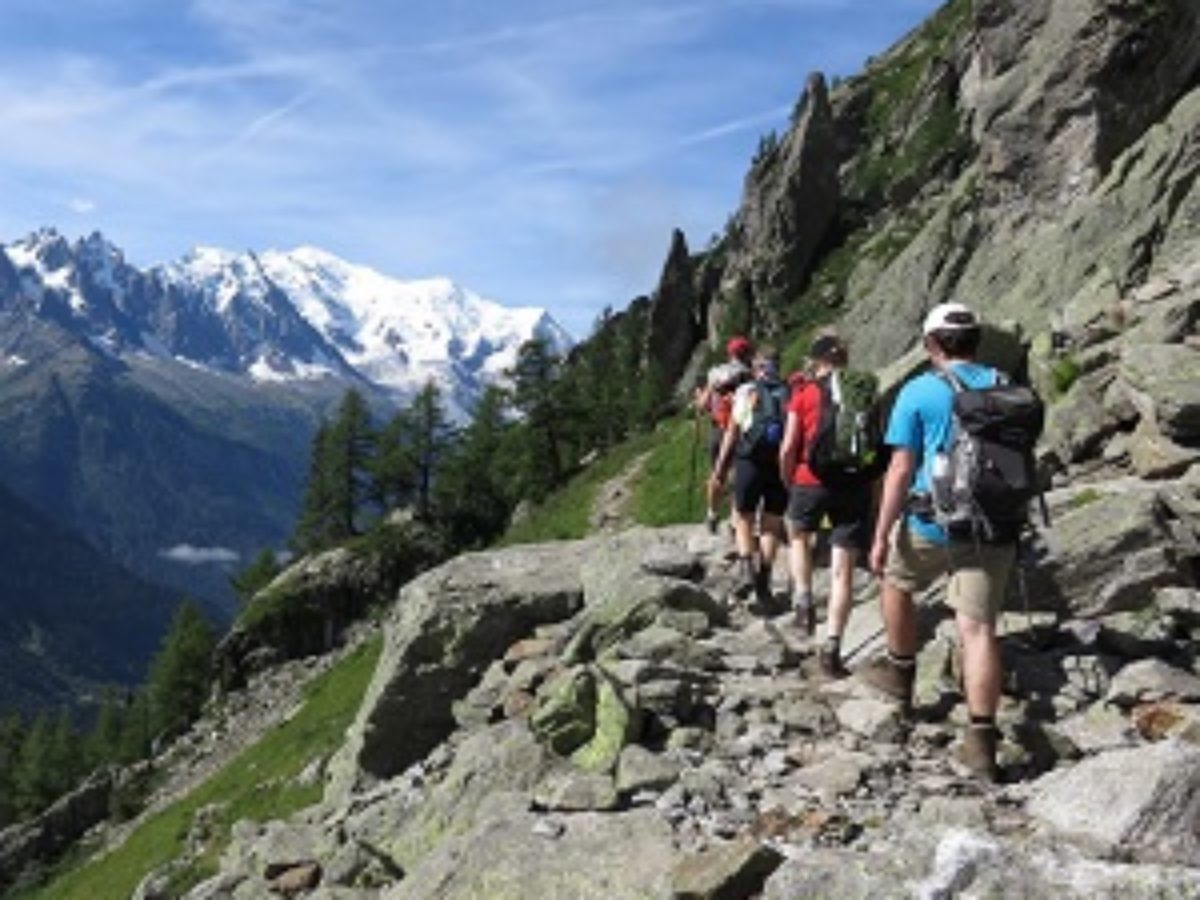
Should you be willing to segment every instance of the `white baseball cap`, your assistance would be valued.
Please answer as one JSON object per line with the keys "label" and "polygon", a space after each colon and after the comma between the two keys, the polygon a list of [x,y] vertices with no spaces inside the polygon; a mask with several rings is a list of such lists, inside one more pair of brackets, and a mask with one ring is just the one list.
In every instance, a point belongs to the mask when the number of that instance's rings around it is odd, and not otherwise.
{"label": "white baseball cap", "polygon": [[961,303],[953,302],[946,302],[933,307],[926,316],[923,326],[923,335],[928,335],[936,331],[951,330],[963,330],[979,327],[979,322],[973,311]]}

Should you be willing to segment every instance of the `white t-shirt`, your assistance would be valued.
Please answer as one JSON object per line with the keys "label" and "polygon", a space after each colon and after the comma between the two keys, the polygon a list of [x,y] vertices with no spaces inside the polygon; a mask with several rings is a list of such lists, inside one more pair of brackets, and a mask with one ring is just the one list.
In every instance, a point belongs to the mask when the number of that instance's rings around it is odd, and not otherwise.
{"label": "white t-shirt", "polygon": [[750,368],[741,362],[734,360],[713,367],[708,371],[707,384],[709,388],[716,388],[746,378],[750,375]]}

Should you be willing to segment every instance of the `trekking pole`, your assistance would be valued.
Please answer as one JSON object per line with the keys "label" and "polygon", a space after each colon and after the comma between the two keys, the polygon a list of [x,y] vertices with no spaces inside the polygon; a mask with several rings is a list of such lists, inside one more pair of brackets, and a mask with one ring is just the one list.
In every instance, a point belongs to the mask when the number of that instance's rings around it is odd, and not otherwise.
{"label": "trekking pole", "polygon": [[700,416],[697,411],[693,416],[693,435],[691,445],[688,486],[687,493],[687,506],[686,510],[689,521],[694,519],[694,497],[697,487],[698,450],[700,437]]}

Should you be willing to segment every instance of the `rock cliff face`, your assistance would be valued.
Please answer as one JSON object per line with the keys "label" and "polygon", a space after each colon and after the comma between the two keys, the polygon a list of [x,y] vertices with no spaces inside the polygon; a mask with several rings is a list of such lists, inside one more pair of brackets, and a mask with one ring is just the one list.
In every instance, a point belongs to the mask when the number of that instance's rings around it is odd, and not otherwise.
{"label": "rock cliff face", "polygon": [[720,270],[696,301],[707,312],[710,344],[733,328],[750,328],[761,336],[791,336],[801,348],[806,326],[839,321],[851,337],[852,352],[863,365],[883,366],[912,346],[923,312],[936,303],[955,296],[999,319],[1016,319],[1030,331],[1088,323],[1132,295],[1159,272],[1196,262],[1197,86],[1200,75],[1200,10],[1187,0],[1112,3],[1107,0],[952,0],[912,35],[827,95],[820,76],[811,77],[790,129],[780,138],[766,138],[746,180],[743,199],[724,238],[701,261]]}

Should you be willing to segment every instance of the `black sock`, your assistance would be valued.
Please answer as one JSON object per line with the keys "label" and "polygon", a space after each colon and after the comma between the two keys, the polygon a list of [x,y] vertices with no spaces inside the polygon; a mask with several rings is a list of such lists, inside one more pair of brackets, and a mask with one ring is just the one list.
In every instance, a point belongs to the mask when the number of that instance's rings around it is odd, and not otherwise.
{"label": "black sock", "polygon": [[902,668],[910,668],[915,667],[916,661],[915,655],[900,655],[889,649],[887,652],[888,659],[896,666]]}
{"label": "black sock", "polygon": [[996,727],[995,720],[995,716],[986,716],[970,714],[970,727],[982,729],[993,729]]}
{"label": "black sock", "polygon": [[840,653],[841,635],[831,635],[827,637],[825,644],[828,651],[832,655],[836,655]]}

